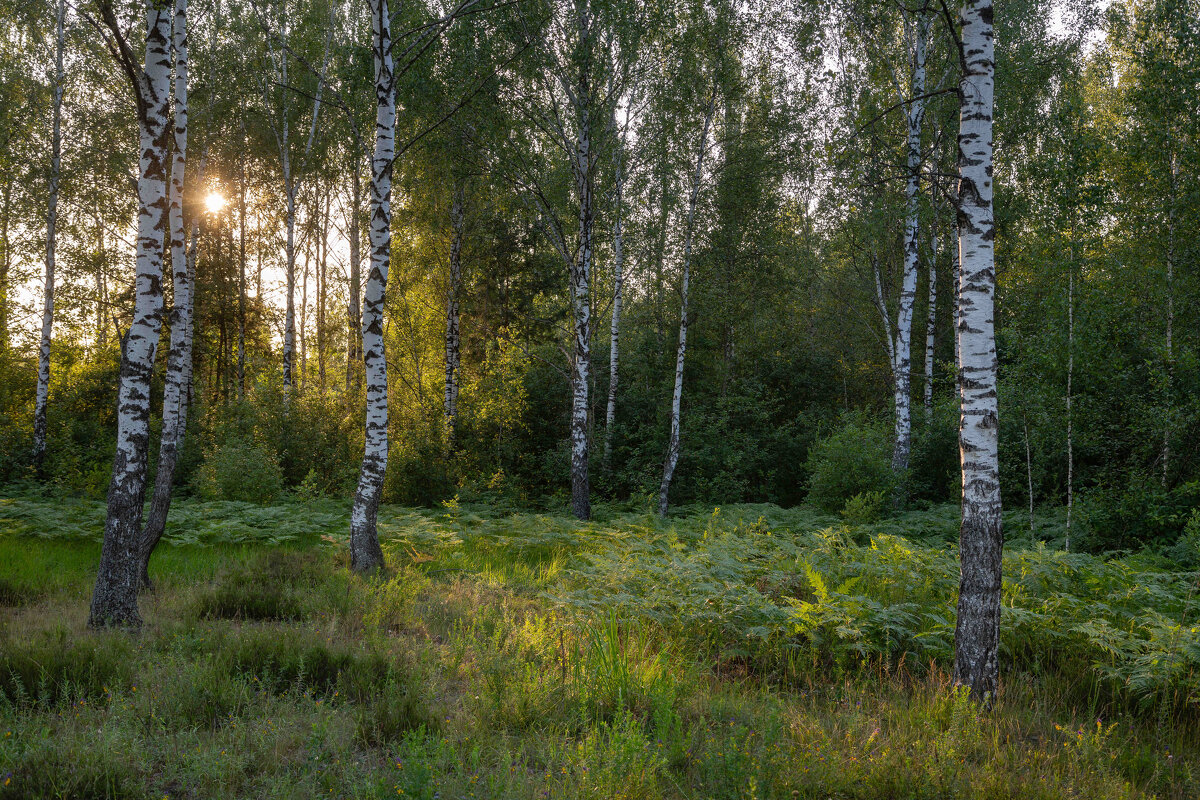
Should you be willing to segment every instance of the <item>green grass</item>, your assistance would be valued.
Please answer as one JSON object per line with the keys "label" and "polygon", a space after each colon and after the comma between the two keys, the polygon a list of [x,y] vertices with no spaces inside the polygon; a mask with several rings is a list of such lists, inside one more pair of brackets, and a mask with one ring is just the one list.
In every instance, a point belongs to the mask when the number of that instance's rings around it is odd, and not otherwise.
{"label": "green grass", "polygon": [[[588,525],[557,514],[495,513],[486,507],[451,504],[438,510],[381,508],[379,524],[391,572],[364,582],[346,572],[346,507],[330,502],[260,506],[180,500],[151,569],[157,588],[143,597],[141,632],[88,632],[85,623],[104,513],[101,503],[22,496],[0,500],[0,797],[807,798],[929,798],[1196,797],[1200,792],[1195,575],[1145,556],[1104,559],[1064,554],[1033,541],[1010,542],[1005,583],[1004,688],[994,711],[983,715],[947,678],[956,580],[953,509],[935,508],[863,527],[807,510],[759,506],[685,510],[665,521],[630,507],[602,506]],[[1056,520],[1047,517],[1038,532],[1053,542]]]}

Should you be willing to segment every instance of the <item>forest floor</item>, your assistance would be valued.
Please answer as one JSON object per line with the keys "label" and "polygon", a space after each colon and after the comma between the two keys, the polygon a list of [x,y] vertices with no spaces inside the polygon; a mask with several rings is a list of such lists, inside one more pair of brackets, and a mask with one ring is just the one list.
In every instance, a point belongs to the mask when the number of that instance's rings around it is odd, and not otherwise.
{"label": "forest floor", "polygon": [[223,798],[245,797],[432,798],[1183,798],[1200,796],[1200,719],[1197,702],[1196,578],[1146,554],[1107,559],[1063,553],[1034,540],[1010,543],[1005,564],[1004,689],[987,714],[949,686],[948,670],[956,586],[954,508],[936,508],[869,525],[850,525],[810,510],[755,506],[687,510],[664,521],[639,510],[600,505],[594,522],[581,525],[563,515],[454,504],[435,510],[381,508],[380,527],[390,572],[365,581],[346,570],[347,508],[331,501],[261,506],[181,500],[151,569],[156,589],[143,595],[141,631],[90,632],[85,625],[104,512],[99,501],[17,494],[0,500],[0,797]]}

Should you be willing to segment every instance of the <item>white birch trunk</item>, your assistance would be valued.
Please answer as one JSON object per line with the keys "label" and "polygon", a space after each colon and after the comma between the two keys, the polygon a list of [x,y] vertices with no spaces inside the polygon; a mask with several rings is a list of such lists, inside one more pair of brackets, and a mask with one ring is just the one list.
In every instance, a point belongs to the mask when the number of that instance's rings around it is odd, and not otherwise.
{"label": "white birch trunk", "polygon": [[1173,335],[1174,319],[1174,277],[1175,257],[1177,184],[1179,175],[1179,167],[1177,154],[1172,152],[1170,156],[1170,190],[1167,226],[1166,277],[1166,319],[1165,338],[1166,360],[1165,407],[1162,452],[1162,487],[1166,488],[1169,481],[1169,468],[1171,455],[1170,444],[1172,421],[1172,390],[1174,375]]}
{"label": "white birch trunk", "polygon": [[933,372],[935,348],[937,288],[937,276],[938,238],[935,234],[931,239],[931,254],[928,270],[928,305],[925,350],[923,394],[923,400],[925,419],[927,427],[932,423],[933,409]]}
{"label": "white birch trunk", "polygon": [[371,572],[383,565],[383,555],[378,539],[376,521],[388,456],[388,389],[383,322],[385,296],[391,249],[391,184],[395,144],[396,112],[389,8],[387,0],[370,0],[372,20],[372,46],[375,66],[376,134],[370,186],[370,268],[363,305],[363,340],[366,381],[366,411],[364,456],[351,516],[351,568],[358,573]]}
{"label": "white birch trunk", "polygon": [[998,689],[999,667],[998,660],[1002,561],[1002,538],[998,451],[997,362],[994,331],[995,272],[994,268],[993,157],[994,46],[992,0],[966,0],[960,13],[963,73],[960,85],[961,105],[959,139],[959,242],[961,266],[959,344],[962,396],[960,447],[963,493],[960,550],[961,573],[955,639],[955,683],[966,686],[975,697],[988,703]]}
{"label": "white birch trunk", "polygon": [[[571,436],[572,511],[580,520],[590,519],[588,413],[591,325],[590,284],[593,256],[592,230],[593,224],[593,174],[591,87],[587,67],[589,59],[585,57],[579,71],[574,100],[577,128],[572,167],[579,203],[578,221],[579,227],[578,252],[571,263],[570,276],[571,299],[574,325],[573,332]],[[590,10],[585,2],[577,0],[576,6],[580,51],[589,55],[592,46]]]}
{"label": "white birch trunk", "polygon": [[149,439],[150,383],[161,326],[164,229],[167,209],[167,138],[169,133],[170,53],[172,10],[146,3],[146,35],[144,68],[134,78],[138,107],[140,146],[138,191],[139,204],[134,313],[123,350],[118,399],[118,430],[112,477],[108,492],[107,515],[102,550],[91,604],[89,626],[140,625],[137,598],[140,576],[140,541]]}
{"label": "white birch trunk", "polygon": [[[912,334],[919,261],[919,192],[922,157],[921,139],[925,99],[912,99],[906,104],[907,142],[906,220],[904,239],[904,270],[897,319],[894,380],[894,443],[892,470],[900,476],[907,470],[911,448]],[[927,13],[918,13],[912,57],[911,98],[921,98],[925,94],[926,52],[929,19]]]}
{"label": "white birch trunk", "polygon": [[175,70],[174,87],[175,112],[173,149],[170,175],[168,212],[173,290],[173,305],[170,311],[170,343],[165,380],[159,457],[149,515],[141,535],[140,581],[143,588],[151,585],[148,573],[149,560],[164,531],[169,511],[176,463],[186,428],[187,388],[191,357],[189,343],[193,321],[193,288],[191,283],[183,214],[183,205],[188,128],[187,0],[175,0],[172,32]]}
{"label": "white birch trunk", "polygon": [[35,467],[40,471],[44,461],[47,431],[47,410],[50,370],[50,357],[53,323],[56,250],[57,209],[61,159],[61,114],[64,86],[65,0],[59,0],[57,15],[56,66],[52,116],[52,143],[51,166],[48,191],[47,228],[43,316],[39,349],[37,386],[35,403],[33,456]]}
{"label": "white birch trunk", "polygon": [[446,448],[448,453],[454,450],[460,375],[460,335],[459,298],[462,284],[461,257],[464,223],[464,192],[461,183],[456,185],[450,214],[452,227],[452,236],[449,261],[450,270],[447,299],[445,338],[445,381],[444,412],[446,428]]}
{"label": "white birch trunk", "polygon": [[348,316],[348,337],[346,367],[346,392],[348,398],[352,397],[361,385],[359,366],[362,360],[361,323],[360,305],[361,289],[360,269],[361,265],[361,180],[359,170],[359,157],[355,155],[352,180],[351,208],[348,215],[349,249],[350,262]]}
{"label": "white birch trunk", "polygon": [[615,170],[615,202],[613,278],[614,282],[612,312],[610,331],[610,355],[608,395],[607,399],[603,459],[605,469],[610,469],[612,452],[619,374],[618,367],[619,357],[620,321],[623,297],[623,208],[624,160],[625,139],[623,131],[618,140]]}
{"label": "white birch trunk", "polygon": [[658,511],[661,516],[667,514],[670,486],[680,453],[681,403],[688,327],[690,264],[695,226],[695,215],[703,173],[704,158],[707,150],[708,137],[715,108],[717,94],[715,84],[705,113],[689,202],[684,242],[681,288],[681,312],[670,420],[670,429],[668,446],[658,500]]}

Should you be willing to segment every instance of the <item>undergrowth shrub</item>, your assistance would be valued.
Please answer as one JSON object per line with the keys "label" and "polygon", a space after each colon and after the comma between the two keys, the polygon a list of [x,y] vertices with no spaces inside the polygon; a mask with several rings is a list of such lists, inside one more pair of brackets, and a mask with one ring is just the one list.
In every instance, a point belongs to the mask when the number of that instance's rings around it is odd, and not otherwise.
{"label": "undergrowth shrub", "polygon": [[833,514],[840,510],[854,497],[865,493],[878,492],[890,497],[895,487],[890,461],[890,438],[884,425],[855,415],[827,437],[817,442],[810,450],[807,463],[809,478],[809,500],[825,511]]}
{"label": "undergrowth shrub", "polygon": [[283,489],[283,478],[278,459],[274,451],[267,445],[258,441],[234,439],[222,443],[207,453],[196,474],[195,485],[198,494],[204,499],[238,501],[266,504],[275,499]]}

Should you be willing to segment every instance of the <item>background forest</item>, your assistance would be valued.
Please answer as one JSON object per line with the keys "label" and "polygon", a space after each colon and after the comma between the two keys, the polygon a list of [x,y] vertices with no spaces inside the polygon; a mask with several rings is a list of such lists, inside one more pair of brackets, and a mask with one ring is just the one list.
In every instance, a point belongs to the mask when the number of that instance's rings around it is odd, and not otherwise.
{"label": "background forest", "polygon": [[[834,512],[859,495],[880,512],[957,498],[957,400],[954,384],[954,47],[939,8],[880,4],[722,6],[651,4],[597,8],[606,46],[591,69],[598,86],[594,149],[594,251],[587,434],[595,495],[640,502],[658,492],[669,435],[684,260],[690,258],[687,353],[674,503],[801,502],[807,498]],[[1007,508],[1072,506],[1077,545],[1092,550],[1174,545],[1200,501],[1197,265],[1200,180],[1196,7],[1177,0],[1095,6],[1014,0],[997,8],[996,215],[1002,483]],[[363,430],[357,308],[365,252],[367,164],[354,142],[369,125],[371,65],[365,8],[354,3],[194,3],[191,11],[190,179],[184,214],[199,223],[192,411],[175,479],[178,489],[205,497],[266,501],[284,492],[346,496],[355,482]],[[560,506],[569,490],[571,290],[560,248],[573,249],[571,167],[556,138],[557,103],[539,90],[556,69],[533,30],[544,11],[530,6],[435,8],[407,2],[397,12],[399,147],[411,145],[396,162],[391,281],[385,311],[392,439],[384,502],[434,504],[452,497],[502,496],[524,505]],[[121,337],[133,313],[129,272],[137,150],[133,101],[100,38],[74,10],[66,12],[57,264],[45,458],[38,470],[32,456],[57,18],[51,2],[8,2],[0,65],[0,481],[38,480],[98,497],[109,479]],[[890,354],[907,324],[911,353],[911,458],[894,464],[897,374]],[[917,116],[916,286],[905,285],[909,121]],[[917,40],[922,44],[924,99],[908,104]],[[288,228],[294,238],[293,288],[286,286]],[[610,328],[619,324],[620,361],[613,370]],[[612,322],[616,275],[622,275],[620,320]],[[292,336],[291,376],[283,377],[283,342]],[[452,343],[447,325],[449,302],[458,313]]]}

